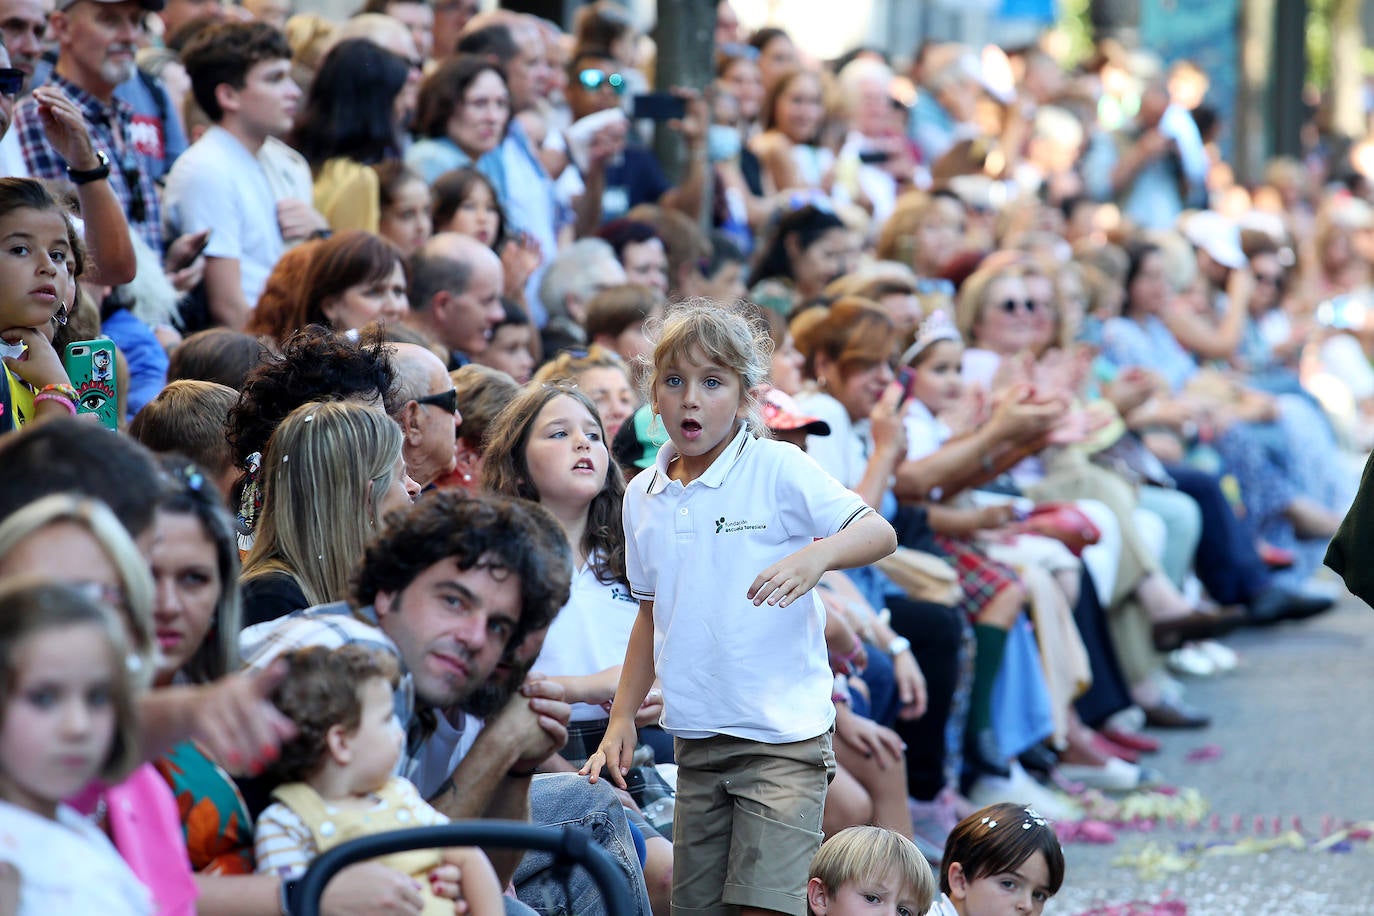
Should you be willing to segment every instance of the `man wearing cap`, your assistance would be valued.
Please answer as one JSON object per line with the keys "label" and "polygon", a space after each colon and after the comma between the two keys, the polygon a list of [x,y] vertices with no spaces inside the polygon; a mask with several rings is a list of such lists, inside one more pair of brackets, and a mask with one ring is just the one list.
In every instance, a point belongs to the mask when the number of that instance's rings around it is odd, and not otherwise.
{"label": "man wearing cap", "polygon": [[50,83],[74,102],[89,125],[99,162],[90,168],[69,164],[51,144],[44,130],[38,100],[30,96],[17,107],[15,119],[25,162],[32,176],[48,179],[67,179],[78,185],[107,176],[131,226],[160,255],[163,250],[160,204],[155,179],[164,170],[165,150],[159,136],[157,144],[150,143],[147,132],[136,124],[134,106],[115,97],[116,87],[136,76],[135,54],[144,35],[145,12],[162,8],[162,0],[61,0],[48,25],[61,51]]}

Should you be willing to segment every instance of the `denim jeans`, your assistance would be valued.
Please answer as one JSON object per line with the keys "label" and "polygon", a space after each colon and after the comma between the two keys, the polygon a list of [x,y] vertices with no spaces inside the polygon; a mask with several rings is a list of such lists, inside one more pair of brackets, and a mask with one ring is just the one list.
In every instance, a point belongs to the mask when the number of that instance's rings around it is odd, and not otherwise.
{"label": "denim jeans", "polygon": [[[615,860],[634,896],[634,912],[641,916],[651,916],[648,894],[623,807],[609,783],[603,780],[594,785],[584,777],[571,774],[535,775],[530,788],[531,824],[557,828],[574,825],[588,831],[595,842]],[[557,864],[552,854],[540,851],[529,851],[514,874],[514,882],[519,900],[543,916],[593,916],[607,912],[595,881],[580,867],[566,868]]]}

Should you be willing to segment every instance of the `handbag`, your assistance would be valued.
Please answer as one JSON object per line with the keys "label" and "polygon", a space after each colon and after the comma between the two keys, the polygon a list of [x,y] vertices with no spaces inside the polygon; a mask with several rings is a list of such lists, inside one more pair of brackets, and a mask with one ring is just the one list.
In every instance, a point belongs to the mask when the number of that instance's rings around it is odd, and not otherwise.
{"label": "handbag", "polygon": [[912,600],[945,605],[956,605],[962,597],[956,570],[947,560],[933,554],[899,545],[894,553],[878,561],[875,565],[899,588]]}

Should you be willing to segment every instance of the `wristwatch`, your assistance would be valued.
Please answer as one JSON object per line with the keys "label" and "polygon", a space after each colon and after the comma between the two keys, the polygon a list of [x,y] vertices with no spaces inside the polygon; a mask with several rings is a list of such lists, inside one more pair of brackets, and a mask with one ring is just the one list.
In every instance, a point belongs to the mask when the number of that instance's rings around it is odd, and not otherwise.
{"label": "wristwatch", "polygon": [[280,908],[281,916],[293,916],[298,904],[297,893],[302,880],[300,877],[293,879],[283,879],[280,886]]}
{"label": "wristwatch", "polygon": [[898,636],[890,642],[886,648],[887,653],[891,656],[894,657],[910,649],[911,644],[909,639],[902,636]]}
{"label": "wristwatch", "polygon": [[108,178],[111,170],[109,158],[103,150],[96,150],[95,154],[99,164],[95,168],[84,170],[78,170],[68,167],[67,174],[70,181],[74,184],[79,186]]}

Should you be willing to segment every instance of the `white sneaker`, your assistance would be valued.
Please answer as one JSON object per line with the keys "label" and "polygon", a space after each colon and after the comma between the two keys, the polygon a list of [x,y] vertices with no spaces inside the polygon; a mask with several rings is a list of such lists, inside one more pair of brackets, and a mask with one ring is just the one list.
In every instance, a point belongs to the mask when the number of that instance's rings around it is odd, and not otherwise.
{"label": "white sneaker", "polygon": [[1204,640],[1195,644],[1196,648],[1209,658],[1218,673],[1230,673],[1238,668],[1239,658],[1237,653],[1225,645],[1214,640]]}
{"label": "white sneaker", "polygon": [[1007,802],[1034,807],[1045,817],[1055,820],[1076,820],[1079,814],[1056,794],[1046,789],[1028,775],[1018,762],[1012,761],[1010,765],[1011,774],[1009,778],[982,776],[974,784],[968,796],[970,800],[981,807],[1000,802]]}
{"label": "white sneaker", "polygon": [[1195,677],[1209,677],[1218,673],[1219,668],[1207,652],[1195,644],[1190,643],[1172,651],[1166,657],[1166,663],[1171,671],[1177,674]]}
{"label": "white sneaker", "polygon": [[1062,777],[1085,786],[1106,791],[1121,792],[1133,791],[1145,785],[1147,781],[1141,767],[1118,758],[1110,758],[1106,765],[1099,767],[1086,765],[1060,764],[1055,768]]}
{"label": "white sneaker", "polygon": [[1142,708],[1137,705],[1132,705],[1109,717],[1103,727],[1125,732],[1137,732],[1143,730],[1146,726],[1146,716]]}

